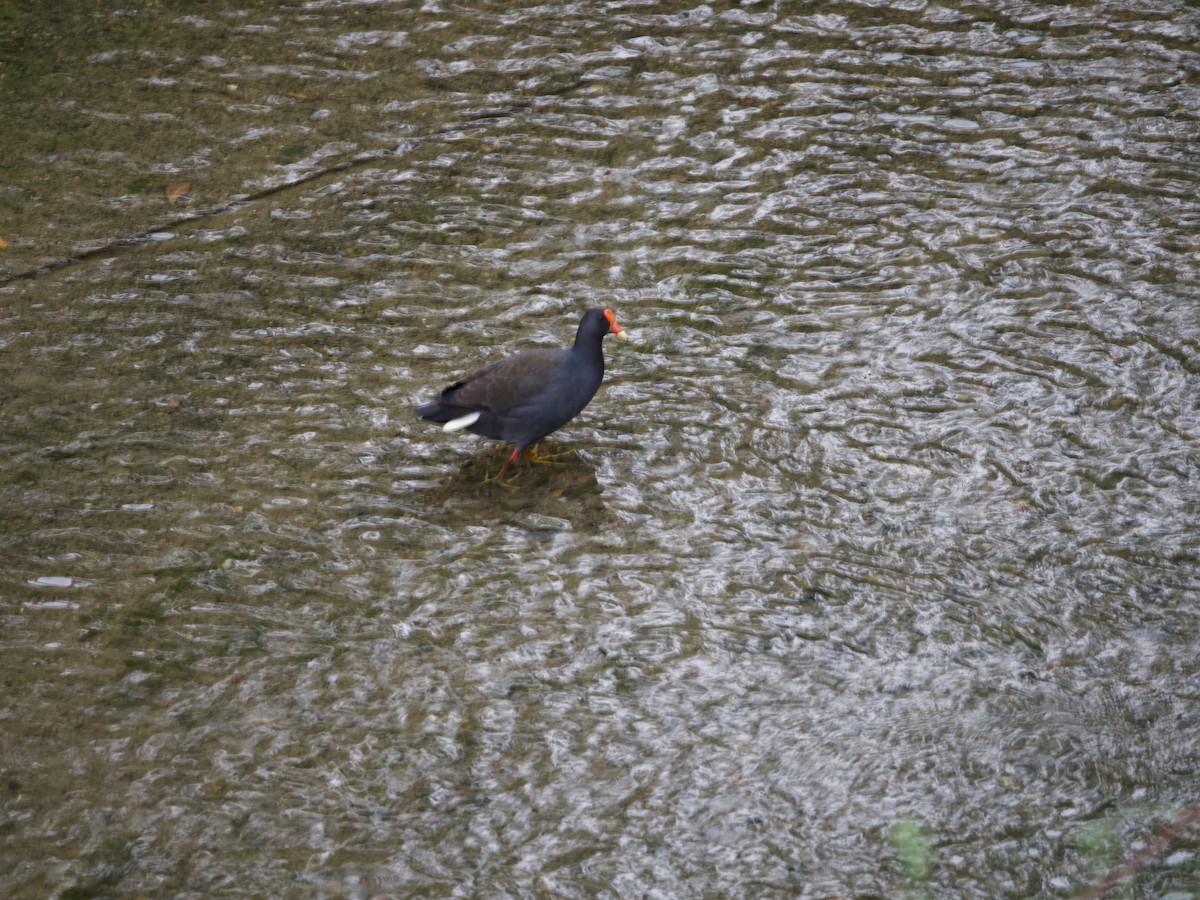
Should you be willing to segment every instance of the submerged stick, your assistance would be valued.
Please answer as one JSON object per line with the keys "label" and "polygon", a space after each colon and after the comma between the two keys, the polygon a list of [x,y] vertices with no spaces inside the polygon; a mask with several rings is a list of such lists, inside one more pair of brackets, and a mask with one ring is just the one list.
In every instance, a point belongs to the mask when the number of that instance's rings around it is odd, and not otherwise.
{"label": "submerged stick", "polygon": [[1183,834],[1200,819],[1200,803],[1187,807],[1169,823],[1156,831],[1145,847],[1129,860],[1111,869],[1103,880],[1094,885],[1079,896],[1078,900],[1099,900],[1104,895],[1135,875],[1147,865],[1162,856],[1172,842]]}
{"label": "submerged stick", "polygon": [[532,99],[503,107],[428,134],[403,140],[396,149],[369,151],[289,180],[202,210],[186,213],[140,233],[111,239],[98,246],[71,256],[63,257],[40,266],[0,278],[0,286],[34,279],[103,256],[112,256],[144,245],[152,241],[155,234],[209,218],[242,209],[266,198],[346,170],[387,158],[399,158],[406,152],[431,142],[446,139],[463,131],[481,128],[498,119],[513,115],[533,105]]}

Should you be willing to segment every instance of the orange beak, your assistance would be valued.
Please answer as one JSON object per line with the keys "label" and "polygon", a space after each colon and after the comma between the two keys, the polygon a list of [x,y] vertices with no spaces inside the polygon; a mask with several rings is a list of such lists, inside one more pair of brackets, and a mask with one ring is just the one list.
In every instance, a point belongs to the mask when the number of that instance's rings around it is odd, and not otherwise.
{"label": "orange beak", "polygon": [[615,314],[609,309],[605,309],[604,314],[610,325],[610,333],[614,334],[621,339],[629,339],[625,330],[619,326],[615,318]]}

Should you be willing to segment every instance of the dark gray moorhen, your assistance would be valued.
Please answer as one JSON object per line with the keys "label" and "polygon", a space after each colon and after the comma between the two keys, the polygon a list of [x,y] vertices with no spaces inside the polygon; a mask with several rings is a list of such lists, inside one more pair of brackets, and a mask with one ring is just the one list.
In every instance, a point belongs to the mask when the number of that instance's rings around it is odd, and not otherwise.
{"label": "dark gray moorhen", "polygon": [[473,372],[442,391],[438,399],[417,408],[420,418],[442,424],[446,431],[468,430],[472,433],[515,444],[514,450],[497,479],[502,480],[508,465],[534,444],[566,424],[588,405],[598,389],[604,375],[603,338],[610,332],[623,339],[627,337],[611,310],[595,308],[583,314],[573,347],[566,349],[536,349],[523,351]]}

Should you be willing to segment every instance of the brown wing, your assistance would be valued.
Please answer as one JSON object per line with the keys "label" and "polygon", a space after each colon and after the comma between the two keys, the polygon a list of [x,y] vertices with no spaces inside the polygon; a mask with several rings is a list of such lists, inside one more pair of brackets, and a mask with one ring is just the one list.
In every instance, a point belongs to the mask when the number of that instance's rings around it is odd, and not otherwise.
{"label": "brown wing", "polygon": [[499,414],[526,405],[549,385],[564,367],[566,350],[536,349],[521,352],[473,372],[449,387],[442,394],[441,402],[468,409],[489,410]]}

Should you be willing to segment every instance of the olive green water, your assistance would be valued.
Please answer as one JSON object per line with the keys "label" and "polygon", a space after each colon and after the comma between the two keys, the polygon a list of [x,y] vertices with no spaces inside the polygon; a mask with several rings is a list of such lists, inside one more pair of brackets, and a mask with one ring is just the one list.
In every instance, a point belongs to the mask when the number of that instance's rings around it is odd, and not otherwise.
{"label": "olive green water", "polygon": [[[0,895],[15,897],[1068,897],[1144,847],[1154,830],[1200,798],[1200,11],[1185,3],[481,4],[235,2],[8,5],[0,16],[0,409]],[[612,306],[632,340],[606,343],[609,374],[594,403],[552,442],[557,464],[520,469],[510,489],[489,483],[505,450],[418,422],[411,409],[465,370],[523,347],[563,345],[588,305]],[[1200,835],[1190,831],[1137,871],[1129,897],[1200,897]]]}

